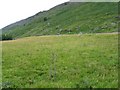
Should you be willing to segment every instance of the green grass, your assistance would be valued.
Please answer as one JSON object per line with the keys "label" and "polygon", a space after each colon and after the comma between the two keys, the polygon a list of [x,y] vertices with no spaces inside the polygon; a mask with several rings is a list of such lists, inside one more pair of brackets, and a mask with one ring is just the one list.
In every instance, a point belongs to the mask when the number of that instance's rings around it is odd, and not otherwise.
{"label": "green grass", "polygon": [[[95,2],[91,3],[67,3],[67,5],[63,4],[53,8],[48,11],[41,13],[36,14],[36,15],[29,18],[22,22],[19,22],[11,27],[3,28],[3,33],[8,33],[12,34],[14,38],[18,38],[31,36],[42,35],[47,35],[66,34],[77,34],[81,32],[84,33],[90,33],[109,32],[115,32],[119,29],[117,27],[118,25],[116,16],[118,16],[118,3],[112,2],[113,3],[107,2],[109,3],[103,2]],[[45,16],[46,17],[49,19],[46,21],[44,21]],[[27,23],[24,23],[25,22]]]}
{"label": "green grass", "polygon": [[96,88],[113,88],[118,87],[118,73],[117,69],[118,63],[118,38],[117,34],[85,34],[81,35],[77,35],[45,36],[37,36],[25,38],[9,41],[3,41],[3,55],[2,68],[3,72],[2,73],[3,87],[15,87],[26,88],[24,87],[31,88],[33,87],[36,88],[87,88],[91,87]]}

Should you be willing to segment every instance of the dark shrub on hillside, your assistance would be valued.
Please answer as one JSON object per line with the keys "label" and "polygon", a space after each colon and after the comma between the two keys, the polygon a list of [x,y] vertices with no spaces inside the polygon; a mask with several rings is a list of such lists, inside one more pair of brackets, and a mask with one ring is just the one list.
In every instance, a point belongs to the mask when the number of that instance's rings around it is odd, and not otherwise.
{"label": "dark shrub on hillside", "polygon": [[2,39],[2,35],[0,35],[0,42]]}
{"label": "dark shrub on hillside", "polygon": [[2,34],[2,40],[13,40],[13,36],[9,34]]}
{"label": "dark shrub on hillside", "polygon": [[49,19],[46,17],[44,17],[44,21],[47,21]]}
{"label": "dark shrub on hillside", "polygon": [[67,5],[69,3],[65,2],[64,5]]}

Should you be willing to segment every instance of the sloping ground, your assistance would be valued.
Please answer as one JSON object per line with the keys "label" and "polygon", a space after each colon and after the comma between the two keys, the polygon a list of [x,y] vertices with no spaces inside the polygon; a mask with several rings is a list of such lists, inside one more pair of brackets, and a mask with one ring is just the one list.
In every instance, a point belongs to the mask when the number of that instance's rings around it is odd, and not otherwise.
{"label": "sloping ground", "polygon": [[118,87],[118,35],[114,33],[115,34],[92,34],[74,35],[70,35],[48,36],[38,36],[23,38],[17,40],[7,41],[3,41],[3,61],[2,68],[3,74],[2,72],[3,87],[16,87],[25,88],[23,87],[32,88],[30,87],[39,88],[50,88],[54,87],[59,88],[83,88],[87,87],[100,88],[113,88]]}
{"label": "sloping ground", "polygon": [[117,25],[118,17],[117,19],[118,9],[118,3],[98,3],[100,2],[93,3],[73,3],[67,2],[53,8],[47,11],[42,12],[38,13],[35,15],[26,19],[8,26],[2,29],[3,33],[9,33],[13,35],[16,38],[28,36],[43,35],[48,35],[65,34],[77,34],[82,32],[83,33],[92,33],[111,32],[116,32],[117,30]]}

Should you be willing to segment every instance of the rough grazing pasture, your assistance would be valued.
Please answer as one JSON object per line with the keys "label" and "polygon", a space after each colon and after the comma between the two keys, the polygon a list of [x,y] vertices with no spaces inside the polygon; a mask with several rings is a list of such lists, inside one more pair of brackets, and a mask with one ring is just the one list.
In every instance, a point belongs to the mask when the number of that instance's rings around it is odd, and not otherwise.
{"label": "rough grazing pasture", "polygon": [[32,88],[30,87],[41,88],[60,88],[58,87],[65,88],[87,88],[91,87],[96,88],[100,88],[104,87],[105,88],[118,87],[118,73],[117,69],[118,63],[118,35],[116,34],[85,34],[81,35],[66,35],[56,36],[37,36],[20,39],[9,41],[3,41],[3,58],[2,62],[3,76],[2,74],[3,82],[3,87],[18,87],[22,88],[27,87]]}

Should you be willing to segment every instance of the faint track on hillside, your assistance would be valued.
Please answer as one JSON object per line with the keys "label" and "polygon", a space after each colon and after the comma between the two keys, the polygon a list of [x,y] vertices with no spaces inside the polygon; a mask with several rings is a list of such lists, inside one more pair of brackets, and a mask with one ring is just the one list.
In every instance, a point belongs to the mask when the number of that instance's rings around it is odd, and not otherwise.
{"label": "faint track on hillside", "polygon": [[111,33],[94,33],[97,34],[120,34],[120,32],[113,32]]}

